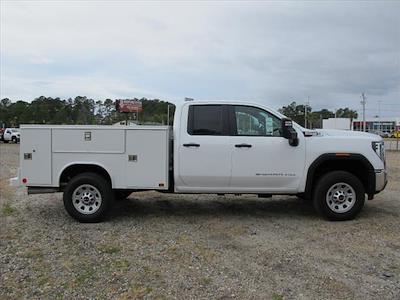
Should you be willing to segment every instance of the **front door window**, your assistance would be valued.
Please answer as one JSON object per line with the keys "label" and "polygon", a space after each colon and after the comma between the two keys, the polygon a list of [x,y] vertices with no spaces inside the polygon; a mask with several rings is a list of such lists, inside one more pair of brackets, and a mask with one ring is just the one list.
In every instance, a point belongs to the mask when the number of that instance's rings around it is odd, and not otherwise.
{"label": "front door window", "polygon": [[234,106],[235,122],[236,127],[234,131],[234,135],[243,136],[281,136],[281,123],[279,119],[275,116],[261,109],[255,107],[247,106]]}

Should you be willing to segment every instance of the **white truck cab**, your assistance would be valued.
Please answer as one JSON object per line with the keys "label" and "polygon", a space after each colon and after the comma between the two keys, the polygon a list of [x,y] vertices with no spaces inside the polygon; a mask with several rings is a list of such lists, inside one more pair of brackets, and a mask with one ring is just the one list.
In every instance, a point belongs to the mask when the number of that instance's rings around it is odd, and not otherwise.
{"label": "white truck cab", "polygon": [[362,209],[366,194],[369,200],[384,188],[387,182],[384,145],[382,138],[376,135],[358,132],[334,130],[308,130],[291,121],[277,111],[257,103],[222,101],[188,101],[176,108],[173,128],[166,126],[67,126],[21,125],[22,135],[19,176],[10,180],[13,185],[26,185],[29,193],[63,192],[65,208],[71,216],[82,222],[94,222],[103,220],[115,197],[125,197],[135,190],[155,190],[178,193],[256,194],[264,198],[279,194],[293,195],[312,200],[317,211],[323,216],[331,220],[346,220],[354,218]]}

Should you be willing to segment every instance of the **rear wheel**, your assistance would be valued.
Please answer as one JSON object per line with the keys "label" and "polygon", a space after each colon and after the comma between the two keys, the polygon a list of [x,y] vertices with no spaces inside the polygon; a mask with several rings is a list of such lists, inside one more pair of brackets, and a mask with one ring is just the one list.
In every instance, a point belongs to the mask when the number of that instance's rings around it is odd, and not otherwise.
{"label": "rear wheel", "polygon": [[114,195],[110,184],[106,179],[99,175],[94,173],[83,173],[76,176],[68,183],[64,192],[63,199],[65,208],[70,216],[81,222],[98,222],[104,219],[104,218],[110,209],[114,199]]}
{"label": "rear wheel", "polygon": [[318,182],[313,194],[313,204],[318,213],[330,220],[338,221],[349,220],[356,217],[363,207],[365,200],[365,193],[363,185],[359,179],[351,173],[342,171],[333,171],[323,176]]}

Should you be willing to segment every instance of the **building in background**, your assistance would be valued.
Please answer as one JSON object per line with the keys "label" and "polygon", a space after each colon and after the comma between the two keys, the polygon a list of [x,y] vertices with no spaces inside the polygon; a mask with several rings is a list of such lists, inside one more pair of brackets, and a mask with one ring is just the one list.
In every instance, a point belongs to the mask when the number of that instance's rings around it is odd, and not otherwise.
{"label": "building in background", "polygon": [[351,119],[349,118],[329,118],[327,119],[323,119],[322,128],[325,129],[334,129],[347,130],[351,130],[352,128],[351,123]]}
{"label": "building in background", "polygon": [[[396,131],[400,131],[400,118],[398,117],[394,117],[390,118],[384,117],[386,118],[380,118],[366,119],[366,129],[365,131],[369,132],[380,133],[391,134]],[[363,121],[362,119],[355,119],[357,120],[353,120],[353,130],[360,131],[364,130],[362,125]]]}

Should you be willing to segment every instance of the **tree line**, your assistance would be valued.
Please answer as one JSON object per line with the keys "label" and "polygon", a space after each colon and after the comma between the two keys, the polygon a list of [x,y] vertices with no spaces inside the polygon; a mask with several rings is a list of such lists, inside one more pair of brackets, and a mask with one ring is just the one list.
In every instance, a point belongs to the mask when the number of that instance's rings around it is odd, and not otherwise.
{"label": "tree line", "polygon": [[118,112],[115,107],[115,101],[108,99],[104,101],[97,101],[84,96],[78,96],[74,98],[64,99],[41,96],[35,99],[31,102],[27,102],[21,100],[14,102],[7,98],[0,100],[0,126],[11,127],[17,127],[21,124],[88,124],[92,125],[97,124],[108,125],[127,120],[138,120],[139,123],[163,124],[167,124],[167,117],[168,105],[170,105],[170,114],[173,115],[174,107],[171,103],[157,99],[149,99],[143,98],[134,100],[141,101],[143,110],[137,116],[133,114],[123,114]]}
{"label": "tree line", "polygon": [[[97,124],[108,125],[129,119],[134,119],[143,124],[167,124],[167,117],[168,105],[170,105],[170,112],[171,120],[173,115],[175,106],[168,102],[157,99],[146,99],[148,98],[134,99],[142,102],[143,111],[136,116],[123,114],[116,111],[114,99],[107,99],[104,101],[96,100],[83,96],[78,96],[74,98],[64,99],[41,96],[30,102],[23,101],[21,100],[14,102],[7,98],[0,100],[0,126],[11,127],[17,127],[21,124]],[[354,119],[357,118],[357,112],[348,108],[341,108],[334,112],[327,109],[323,109],[318,111],[313,111],[312,107],[294,102],[279,109],[280,112],[304,127],[305,121],[305,116],[307,113],[307,128],[322,128],[322,119],[336,117],[341,117]]]}
{"label": "tree line", "polygon": [[279,112],[290,118],[297,123],[308,128],[322,128],[322,120],[329,118],[349,118],[352,120],[357,119],[358,115],[357,111],[347,108],[339,108],[334,112],[327,109],[322,109],[317,111],[313,111],[311,106],[300,104],[298,104],[295,102],[290,103],[290,104],[279,109]]}

